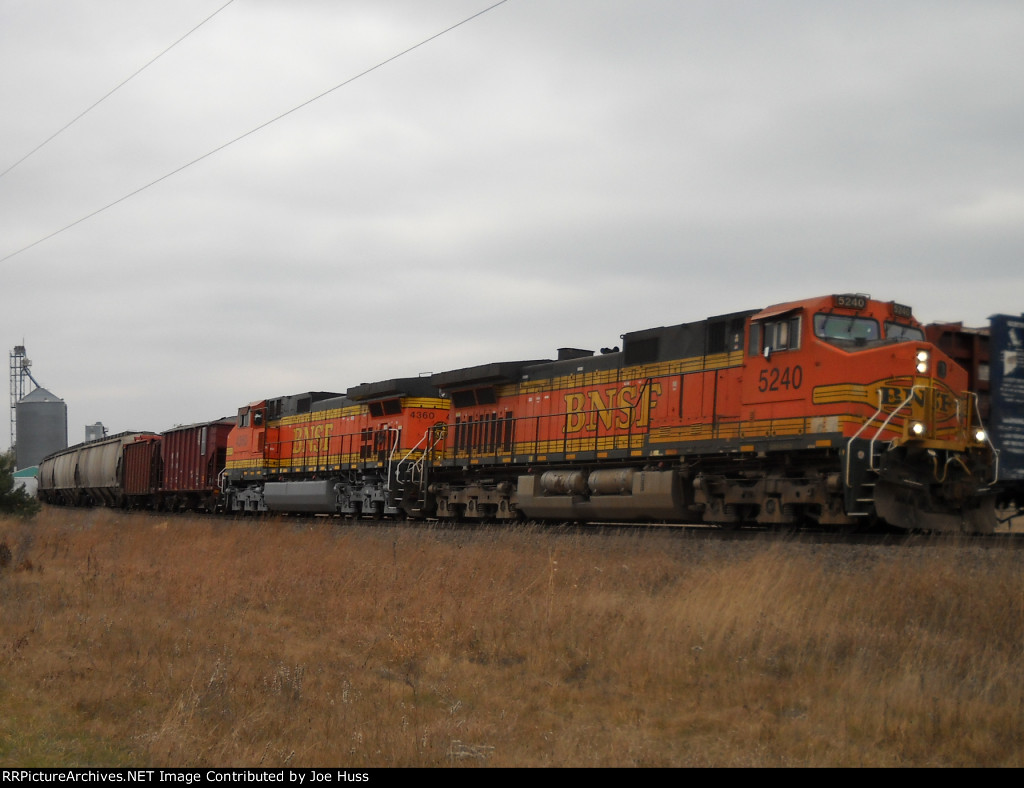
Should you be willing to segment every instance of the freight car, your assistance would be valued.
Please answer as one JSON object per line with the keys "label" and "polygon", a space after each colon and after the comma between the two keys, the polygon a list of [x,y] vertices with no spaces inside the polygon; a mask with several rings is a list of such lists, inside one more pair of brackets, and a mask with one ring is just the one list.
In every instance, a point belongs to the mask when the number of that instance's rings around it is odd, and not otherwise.
{"label": "freight car", "polygon": [[215,511],[221,509],[219,478],[224,467],[228,435],[235,424],[233,419],[220,419],[211,422],[175,427],[161,434],[150,432],[126,432],[100,440],[87,442],[54,453],[43,459],[40,465],[38,498],[46,503],[79,506],[94,505],[174,511],[192,510]]}
{"label": "freight car", "polygon": [[935,323],[925,326],[927,338],[950,356],[967,371],[969,389],[977,394],[981,416],[989,426],[992,442],[998,453],[998,478],[994,487],[997,497],[997,504],[1007,518],[1021,514],[1024,509],[1024,314],[1016,316],[998,314],[990,317],[988,325],[968,328],[961,323]]}
{"label": "freight car", "polygon": [[154,434],[139,432],[123,432],[115,435],[77,445],[52,454],[40,461],[37,494],[39,499],[45,503],[83,506],[87,505],[122,506],[126,502],[123,484],[123,448],[138,438]]}
{"label": "freight car", "polygon": [[984,428],[964,369],[928,340],[909,307],[856,294],[838,294],[622,334],[622,346],[595,352],[565,348],[552,360],[496,362],[420,377],[358,385],[342,393],[317,392],[260,400],[241,408],[228,440],[221,501],[228,512],[266,511],[507,521],[520,518],[584,521],[702,522],[731,527],[746,523],[788,527],[804,523],[845,529],[882,521],[903,529],[991,532],[995,522],[996,454]]}
{"label": "freight car", "polygon": [[234,424],[234,419],[220,419],[215,421],[176,427],[157,435],[138,436],[134,442],[125,444],[123,452],[125,502],[128,507],[172,511],[216,511],[219,507],[219,475],[224,467],[228,436]]}

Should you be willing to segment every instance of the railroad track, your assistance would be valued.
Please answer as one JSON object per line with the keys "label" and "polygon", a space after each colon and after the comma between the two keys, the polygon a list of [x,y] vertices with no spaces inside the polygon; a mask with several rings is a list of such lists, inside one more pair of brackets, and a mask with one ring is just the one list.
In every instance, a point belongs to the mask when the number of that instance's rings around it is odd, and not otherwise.
{"label": "railroad track", "polygon": [[453,521],[436,519],[414,520],[395,518],[349,518],[328,515],[236,514],[231,515],[196,512],[177,513],[139,510],[126,513],[165,520],[182,517],[226,523],[253,523],[270,522],[291,523],[298,527],[320,526],[329,527],[392,528],[446,533],[500,531],[515,529],[534,529],[546,535],[589,536],[637,534],[645,538],[660,536],[673,540],[751,543],[787,543],[811,545],[860,545],[890,547],[952,546],[1024,548],[1024,527],[1003,528],[992,534],[917,533],[900,531],[874,532],[843,532],[820,529],[779,529],[764,527],[730,529],[698,524],[664,524],[608,523],[594,524],[523,521],[510,525],[506,523]]}

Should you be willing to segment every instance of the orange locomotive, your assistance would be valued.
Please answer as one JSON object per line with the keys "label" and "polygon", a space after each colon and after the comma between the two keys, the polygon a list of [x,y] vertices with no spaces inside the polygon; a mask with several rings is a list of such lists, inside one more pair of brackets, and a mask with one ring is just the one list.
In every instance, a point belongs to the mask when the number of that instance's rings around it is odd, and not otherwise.
{"label": "orange locomotive", "polygon": [[415,494],[429,448],[425,442],[434,439],[435,427],[447,421],[449,404],[425,378],[412,378],[351,387],[345,395],[329,392],[312,392],[256,402],[240,409],[236,426],[229,435],[225,470],[222,475],[223,506],[230,511],[247,512],[273,511],[385,516],[411,513],[416,502],[405,497]]}
{"label": "orange locomotive", "polygon": [[834,295],[621,335],[622,347],[593,352],[562,348],[558,360],[498,362],[433,375],[353,387],[344,396],[316,392],[243,407],[231,437],[223,485],[228,508],[238,511],[293,511],[471,519],[555,519],[565,521],[635,521],[792,525],[808,522],[845,528],[881,520],[908,529],[991,531],[995,523],[993,483],[997,457],[980,424],[975,396],[967,391],[967,373],[928,341],[908,307],[859,295]]}

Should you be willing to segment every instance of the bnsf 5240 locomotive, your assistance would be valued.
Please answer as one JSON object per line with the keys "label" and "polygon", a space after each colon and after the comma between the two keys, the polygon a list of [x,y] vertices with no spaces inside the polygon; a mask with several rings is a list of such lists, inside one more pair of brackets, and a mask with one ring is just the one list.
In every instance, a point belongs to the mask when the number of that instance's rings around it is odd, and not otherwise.
{"label": "bnsf 5240 locomotive", "polygon": [[909,307],[860,295],[834,295],[621,335],[622,346],[598,352],[561,348],[557,360],[494,362],[423,377],[362,384],[342,393],[316,392],[255,402],[241,409],[229,438],[220,498],[226,511],[271,511],[424,518],[511,520],[518,517],[572,521],[702,522],[730,526],[747,523],[849,527],[881,521],[906,529],[991,531],[995,523],[993,484],[997,458],[980,422],[975,396],[967,391],[967,373],[927,340]]}

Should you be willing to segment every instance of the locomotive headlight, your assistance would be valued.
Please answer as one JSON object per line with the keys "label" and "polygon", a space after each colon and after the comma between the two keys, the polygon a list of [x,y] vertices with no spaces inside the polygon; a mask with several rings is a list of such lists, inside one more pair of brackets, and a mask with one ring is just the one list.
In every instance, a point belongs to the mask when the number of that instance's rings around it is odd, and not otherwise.
{"label": "locomotive headlight", "polygon": [[923,374],[928,371],[929,351],[921,349],[916,353],[916,369],[919,374]]}
{"label": "locomotive headlight", "polygon": [[925,434],[926,428],[924,423],[920,422],[914,422],[911,426],[911,431],[914,436],[919,437]]}
{"label": "locomotive headlight", "polygon": [[975,440],[979,443],[985,443],[987,440],[987,432],[983,429],[977,429],[974,435]]}

